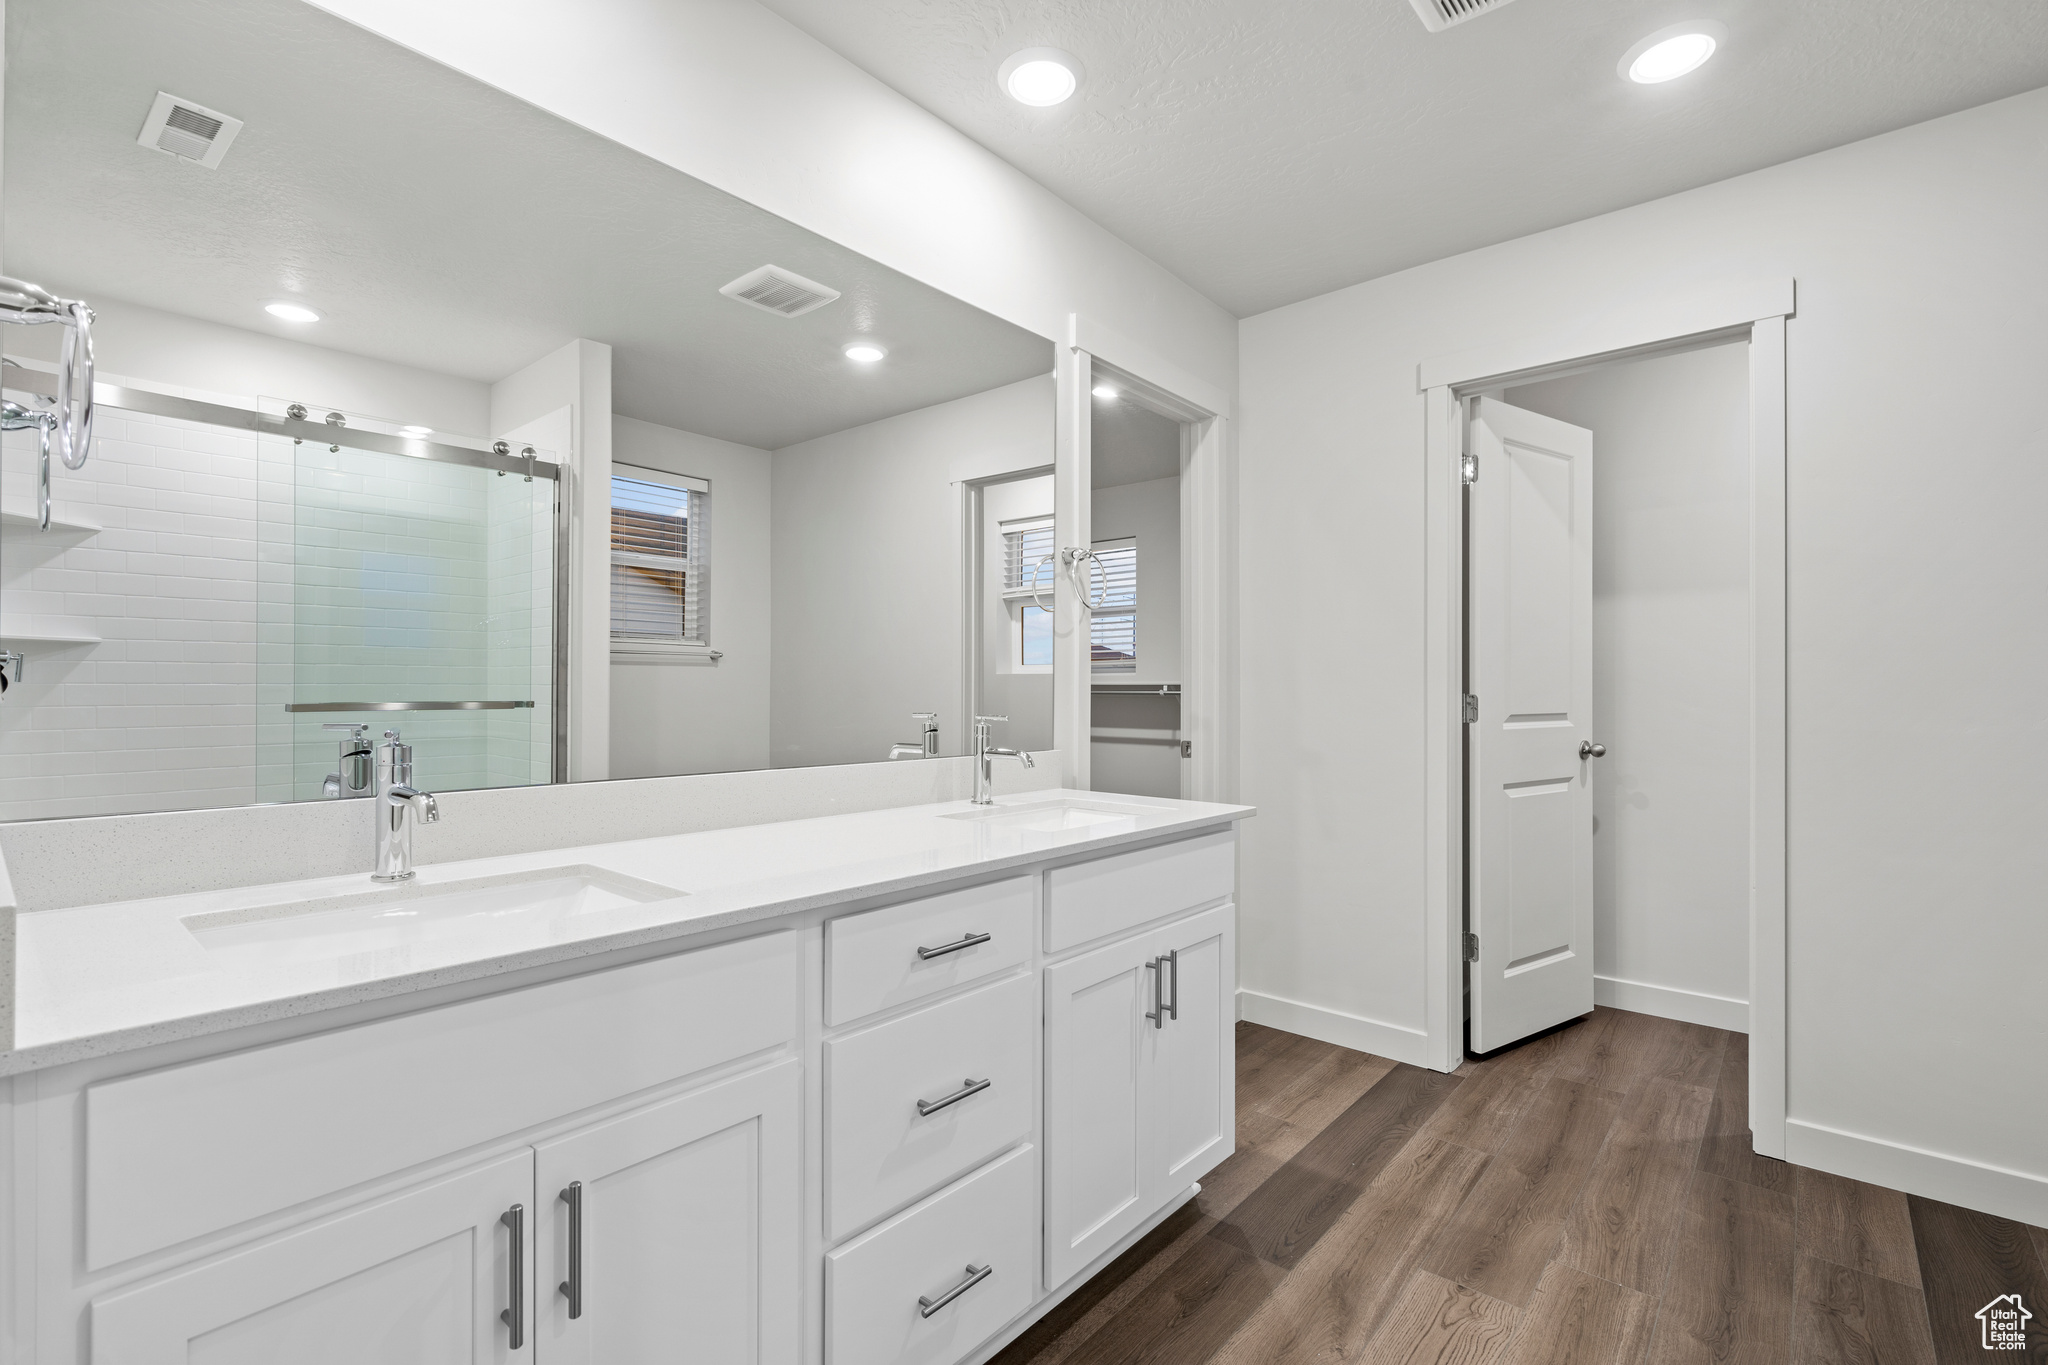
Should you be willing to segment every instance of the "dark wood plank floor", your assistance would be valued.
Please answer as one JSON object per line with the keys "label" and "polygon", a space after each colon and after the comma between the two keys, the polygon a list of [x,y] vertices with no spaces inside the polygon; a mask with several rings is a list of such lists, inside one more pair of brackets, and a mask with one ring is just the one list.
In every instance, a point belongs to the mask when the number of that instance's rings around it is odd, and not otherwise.
{"label": "dark wood plank floor", "polygon": [[[1446,1076],[1249,1024],[1238,1025],[1238,1150],[1187,1205],[998,1356],[994,1365],[1847,1365],[1957,1365],[1990,1359],[2048,1365],[2048,1231],[1756,1156],[1747,1133],[1745,1036],[1604,1008],[1586,1020]],[[2035,1314],[2028,1350],[1986,1354],[1975,1313],[1998,1295],[2017,1293]]]}

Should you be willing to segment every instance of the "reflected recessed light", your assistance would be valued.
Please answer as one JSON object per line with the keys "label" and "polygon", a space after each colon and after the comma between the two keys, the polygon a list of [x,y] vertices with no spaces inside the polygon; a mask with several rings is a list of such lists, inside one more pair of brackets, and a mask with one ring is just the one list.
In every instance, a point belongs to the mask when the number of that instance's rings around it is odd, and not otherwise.
{"label": "reflected recessed light", "polygon": [[410,438],[423,438],[432,434],[434,430],[430,427],[419,425],[406,425],[399,428],[399,435]]}
{"label": "reflected recessed light", "polygon": [[1096,386],[1092,389],[1093,397],[1107,401],[1115,401],[1120,395],[1116,388],[1106,384]]}
{"label": "reflected recessed light", "polygon": [[882,347],[869,343],[854,343],[845,347],[843,353],[848,359],[859,363],[868,364],[878,362],[885,357],[886,352]]}
{"label": "reflected recessed light", "polygon": [[320,316],[317,312],[297,304],[278,302],[266,306],[265,311],[274,317],[291,322],[310,323],[320,321]]}
{"label": "reflected recessed light", "polygon": [[1726,36],[1726,29],[1717,22],[1695,21],[1662,29],[1639,42],[1623,56],[1617,67],[1627,79],[1640,84],[1662,83],[1688,74],[1710,59]]}
{"label": "reflected recessed light", "polygon": [[1081,71],[1080,63],[1069,54],[1054,48],[1043,47],[1023,50],[1009,57],[999,69],[999,87],[1020,103],[1034,107],[1049,107],[1062,103],[1073,95],[1078,87]]}

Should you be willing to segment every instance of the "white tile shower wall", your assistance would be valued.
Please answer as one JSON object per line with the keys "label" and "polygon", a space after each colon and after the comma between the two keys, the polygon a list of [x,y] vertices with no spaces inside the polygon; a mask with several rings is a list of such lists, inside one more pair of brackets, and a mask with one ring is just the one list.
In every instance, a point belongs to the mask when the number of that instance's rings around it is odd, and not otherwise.
{"label": "white tile shower wall", "polygon": [[[55,490],[62,513],[102,525],[98,532],[47,531],[13,522],[0,529],[0,636],[28,656],[27,678],[0,703],[0,819],[12,820],[244,804],[254,799],[258,556],[257,437],[102,408],[92,458],[81,471],[58,470]],[[0,465],[0,490],[10,511],[32,506],[35,451],[32,433],[9,433]],[[97,636],[97,644],[38,644],[37,634]]]}

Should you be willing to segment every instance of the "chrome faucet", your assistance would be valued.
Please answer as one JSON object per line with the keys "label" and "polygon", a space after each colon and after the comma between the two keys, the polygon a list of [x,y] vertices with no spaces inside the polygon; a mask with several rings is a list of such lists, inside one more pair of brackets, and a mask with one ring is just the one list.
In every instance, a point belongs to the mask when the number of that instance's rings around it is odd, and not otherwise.
{"label": "chrome faucet", "polygon": [[939,750],[939,735],[936,712],[912,712],[912,719],[922,722],[921,742],[914,744],[899,743],[892,745],[888,756],[890,760],[905,758],[924,758],[937,757]]}
{"label": "chrome faucet", "polygon": [[972,802],[979,805],[992,805],[992,759],[997,757],[1016,758],[1025,769],[1034,768],[1035,764],[1029,754],[1013,749],[990,746],[990,727],[993,722],[1008,722],[1008,716],[975,716],[973,729],[974,791]]}
{"label": "chrome faucet", "polygon": [[419,823],[436,823],[439,818],[436,796],[413,787],[413,747],[402,743],[398,730],[386,730],[376,758],[376,867],[371,880],[388,883],[409,880],[415,875],[412,865],[413,816],[417,815]]}

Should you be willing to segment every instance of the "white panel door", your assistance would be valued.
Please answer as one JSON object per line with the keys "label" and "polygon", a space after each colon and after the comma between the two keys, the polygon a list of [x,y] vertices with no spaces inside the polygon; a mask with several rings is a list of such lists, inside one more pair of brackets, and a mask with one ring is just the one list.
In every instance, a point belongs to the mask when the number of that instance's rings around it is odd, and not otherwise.
{"label": "white panel door", "polygon": [[1146,1082],[1149,1095],[1143,1106],[1150,1189],[1145,1204],[1153,1211],[1206,1174],[1234,1150],[1234,907],[1225,905],[1148,934],[1149,951],[1157,962],[1154,990],[1165,990],[1168,1007],[1146,1037],[1150,1053]]}
{"label": "white panel door", "polygon": [[795,1365],[803,1284],[799,1267],[800,1101],[798,1061],[790,1061],[641,1108],[537,1147],[537,1362],[595,1365],[642,1365],[686,1359],[694,1365]]}
{"label": "white panel door", "polygon": [[1146,1068],[1155,1046],[1146,1012],[1152,1008],[1154,973],[1149,969],[1158,952],[1153,935],[1142,935],[1044,969],[1044,1019],[1045,1253],[1047,1286],[1058,1287],[1139,1225],[1149,1213],[1145,1132],[1142,1122]]}
{"label": "white panel door", "polygon": [[[412,1365],[481,1365],[532,1360],[531,1309],[521,1313],[522,1348],[511,1349],[512,1327],[502,1319],[518,1296],[531,1304],[533,1157],[522,1151],[103,1297],[90,1310],[91,1359],[95,1365]],[[524,1236],[516,1254],[511,1229],[501,1218],[515,1205],[521,1206]],[[510,1279],[515,1266],[525,1267],[523,1296],[512,1295]]]}
{"label": "white panel door", "polygon": [[1470,929],[1478,935],[1478,958],[1471,965],[1471,1049],[1485,1053],[1594,1009],[1591,761],[1580,748],[1598,739],[1592,727],[1592,432],[1491,400],[1476,401],[1470,436],[1478,467],[1468,494],[1468,690],[1477,697],[1477,719],[1466,726],[1468,773],[1468,897]]}

